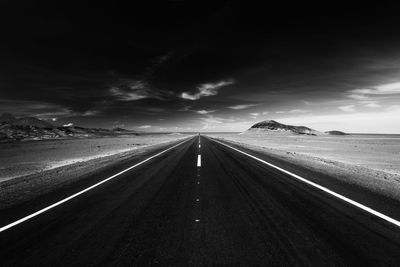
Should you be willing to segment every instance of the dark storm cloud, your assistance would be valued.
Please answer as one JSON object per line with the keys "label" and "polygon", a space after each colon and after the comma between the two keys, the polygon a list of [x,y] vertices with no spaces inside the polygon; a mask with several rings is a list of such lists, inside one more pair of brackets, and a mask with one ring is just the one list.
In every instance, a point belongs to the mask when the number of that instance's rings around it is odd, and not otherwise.
{"label": "dark storm cloud", "polygon": [[308,110],[301,103],[337,101],[338,105],[333,107],[367,105],[371,108],[382,105],[387,92],[397,82],[400,72],[400,45],[398,9],[390,6],[376,7],[365,3],[361,6],[327,4],[315,5],[260,5],[236,1],[203,2],[169,1],[158,3],[123,5],[117,2],[102,4],[91,2],[75,4],[71,2],[58,3],[43,1],[5,1],[0,4],[0,72],[0,89],[1,110],[24,114],[73,118],[75,123],[108,125],[117,121],[125,125],[154,125],[154,120],[171,124],[228,123],[234,123],[235,118],[256,117],[276,111],[294,114],[293,110]]}

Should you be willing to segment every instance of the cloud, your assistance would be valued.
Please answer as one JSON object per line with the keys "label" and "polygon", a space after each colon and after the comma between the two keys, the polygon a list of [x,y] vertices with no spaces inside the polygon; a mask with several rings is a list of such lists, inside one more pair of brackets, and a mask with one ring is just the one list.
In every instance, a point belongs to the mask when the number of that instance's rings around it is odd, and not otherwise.
{"label": "cloud", "polygon": [[114,96],[118,97],[120,99],[118,100],[127,101],[132,101],[139,100],[145,98],[149,97],[148,96],[139,92],[125,92],[119,88],[117,87],[113,87],[111,88],[110,89],[110,93]]}
{"label": "cloud", "polygon": [[208,123],[210,127],[214,125],[223,125],[231,123],[235,123],[235,119],[231,117],[231,118],[216,117],[212,115],[208,115],[205,117],[201,118],[201,122],[202,120],[204,123]]}
{"label": "cloud", "polygon": [[83,111],[82,116],[93,116],[97,115],[101,113],[101,111],[97,110],[89,110],[84,112]]}
{"label": "cloud", "polygon": [[234,116],[228,117],[215,117],[211,115],[207,115],[207,117],[200,118],[202,127],[201,129],[198,122],[194,127],[202,131],[206,130],[209,131],[225,131],[228,129],[232,131],[242,131],[248,129],[250,126],[259,121],[255,118],[251,117],[232,117]]}
{"label": "cloud", "polygon": [[149,97],[149,94],[146,92],[144,84],[142,81],[130,81],[128,82],[119,84],[110,88],[110,93],[118,98],[123,101],[131,101],[138,100]]}
{"label": "cloud", "polygon": [[369,108],[377,108],[382,106],[375,101],[365,101],[363,102],[364,106],[365,106]]}
{"label": "cloud", "polygon": [[229,106],[228,108],[236,110],[240,110],[249,108],[255,106],[259,105],[257,104],[241,104],[243,105],[239,105]]}
{"label": "cloud", "polygon": [[215,112],[217,110],[204,110],[206,109],[200,110],[195,110],[191,109],[191,106],[186,106],[182,108],[177,111],[186,111],[193,112],[199,114],[207,114]]}
{"label": "cloud", "polygon": [[[300,109],[294,109],[287,111],[279,110],[281,111],[277,111],[274,113],[279,114],[294,113],[305,113],[309,112],[308,110]],[[265,115],[269,113],[267,111],[267,113]]]}
{"label": "cloud", "polygon": [[351,94],[349,95],[348,96],[348,97],[356,100],[367,100],[371,98],[365,95],[359,94]]}
{"label": "cloud", "polygon": [[197,92],[195,93],[185,92],[181,93],[180,97],[184,99],[191,100],[197,100],[201,98],[202,97],[213,96],[218,94],[218,90],[222,87],[230,85],[234,83],[234,79],[228,79],[230,80],[225,80],[215,83],[204,83],[197,87]]}
{"label": "cloud", "polygon": [[292,109],[294,110],[290,110],[289,113],[305,113],[309,111],[302,109]]}
{"label": "cloud", "polygon": [[254,117],[256,117],[260,115],[260,113],[254,112],[255,113],[250,113],[248,114]]}
{"label": "cloud", "polygon": [[337,108],[339,109],[346,112],[351,112],[355,111],[355,105],[344,105],[346,106],[341,106]]}
{"label": "cloud", "polygon": [[383,95],[396,94],[400,94],[400,82],[395,82],[397,83],[390,83],[377,86],[369,88],[356,89],[348,91],[355,94],[359,94],[363,95],[367,94],[372,95]]}
{"label": "cloud", "polygon": [[389,83],[371,87],[355,89],[347,91],[348,97],[356,100],[363,101],[370,100],[375,97],[400,94],[400,82],[397,82],[393,83]]}
{"label": "cloud", "polygon": [[181,94],[181,98],[191,100],[196,100],[200,98],[200,94],[199,93],[197,94],[192,95],[188,93],[184,92]]}
{"label": "cloud", "polygon": [[138,128],[145,129],[152,127],[151,125],[141,125],[143,126],[139,126]]}
{"label": "cloud", "polygon": [[209,124],[211,124],[215,123],[220,124],[224,122],[219,118],[217,118],[213,116],[209,116],[206,118],[202,118],[201,120]]}
{"label": "cloud", "polygon": [[397,114],[400,114],[400,105],[392,105],[388,107],[384,110],[387,112],[397,112]]}
{"label": "cloud", "polygon": [[115,97],[119,100],[124,101],[134,101],[147,98],[151,98],[155,99],[164,100],[168,99],[171,95],[171,93],[167,91],[155,89],[150,87],[148,83],[144,81],[120,80],[118,84],[112,86],[109,90],[110,94]]}
{"label": "cloud", "polygon": [[215,110],[196,110],[195,112],[198,114],[207,114],[215,112]]}

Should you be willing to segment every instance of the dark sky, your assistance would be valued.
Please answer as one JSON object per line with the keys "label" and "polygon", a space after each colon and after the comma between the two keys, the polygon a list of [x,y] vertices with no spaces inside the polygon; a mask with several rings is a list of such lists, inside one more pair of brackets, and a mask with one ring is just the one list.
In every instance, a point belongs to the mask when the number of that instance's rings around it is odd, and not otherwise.
{"label": "dark sky", "polygon": [[388,123],[400,117],[400,9],[393,6],[379,5],[322,4],[318,5],[256,5],[246,1],[241,2],[231,1],[212,2],[170,1],[123,4],[113,1],[101,5],[97,1],[53,3],[57,1],[1,1],[0,7],[0,112],[11,112],[18,116],[32,115],[58,123],[111,128],[116,126],[153,131],[242,131],[257,121],[268,119],[307,125],[323,130],[334,128],[355,132],[382,132],[400,132],[400,122]]}

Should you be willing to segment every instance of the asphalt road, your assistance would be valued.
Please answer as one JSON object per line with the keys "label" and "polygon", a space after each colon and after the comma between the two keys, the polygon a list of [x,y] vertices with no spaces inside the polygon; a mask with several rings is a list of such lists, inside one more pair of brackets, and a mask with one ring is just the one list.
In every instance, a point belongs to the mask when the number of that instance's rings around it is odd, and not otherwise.
{"label": "asphalt road", "polygon": [[[88,266],[92,265],[121,266],[309,266],[396,266],[400,263],[400,228],[328,194],[301,182],[288,175],[218,143],[207,137],[200,137],[196,137],[64,203],[0,233],[0,266]],[[3,226],[22,216],[30,214],[84,188],[83,184],[77,184],[76,188],[72,187],[2,212],[0,221]],[[366,197],[387,210],[399,208],[398,203],[375,196]],[[335,184],[333,189],[349,194],[352,190],[341,184]],[[372,193],[354,189],[354,197],[368,196]],[[91,182],[100,182],[104,173]],[[294,172],[296,166],[287,166]],[[147,158],[143,157],[131,165]],[[305,176],[304,170],[298,169]],[[120,166],[122,170],[128,166]]]}

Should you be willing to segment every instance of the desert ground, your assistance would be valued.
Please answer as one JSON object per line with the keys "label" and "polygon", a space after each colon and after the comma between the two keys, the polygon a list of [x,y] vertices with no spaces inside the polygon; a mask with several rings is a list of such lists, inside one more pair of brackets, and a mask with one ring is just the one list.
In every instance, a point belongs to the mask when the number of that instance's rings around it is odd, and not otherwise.
{"label": "desert ground", "polygon": [[335,177],[340,181],[364,187],[395,199],[400,199],[400,135],[379,135],[357,134],[340,136],[328,135],[319,136],[288,134],[282,133],[270,134],[265,133],[211,133],[206,135],[219,139],[229,141],[232,143],[263,153],[275,156],[311,169],[327,173]]}
{"label": "desert ground", "polygon": [[[185,134],[155,134],[150,135],[119,137],[31,141],[12,143],[0,144],[0,209],[25,201],[65,185],[108,166],[116,162],[134,157],[193,135]],[[318,136],[287,134],[271,134],[205,133],[205,135],[229,142],[252,150],[258,153],[265,153],[309,169],[328,174],[339,181],[362,187],[391,198],[400,200],[400,135],[372,135]]]}
{"label": "desert ground", "polygon": [[186,135],[178,134],[153,134],[149,135],[114,137],[75,139],[50,140],[30,141],[0,144],[0,182],[18,177],[32,174],[79,162],[84,162],[90,160],[144,148],[148,146],[172,141],[187,137]]}
{"label": "desert ground", "polygon": [[149,153],[170,145],[194,135],[174,133],[170,134],[149,134],[138,136],[80,139],[46,140],[0,144],[0,210],[29,200],[36,197],[69,185],[108,168],[112,168],[113,164],[131,160],[144,154]]}

